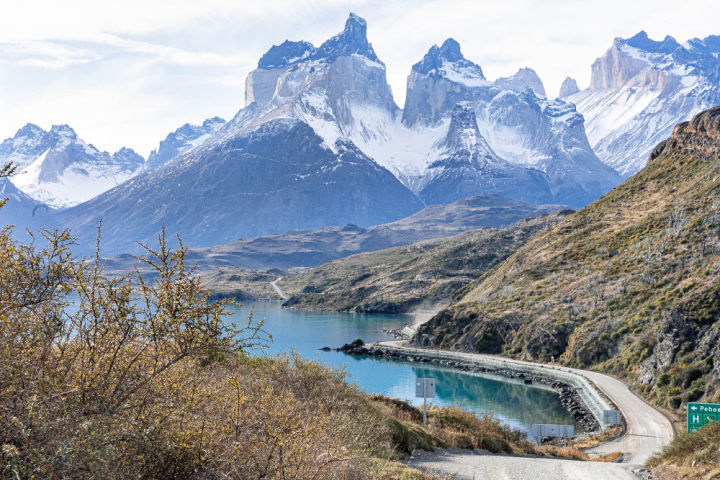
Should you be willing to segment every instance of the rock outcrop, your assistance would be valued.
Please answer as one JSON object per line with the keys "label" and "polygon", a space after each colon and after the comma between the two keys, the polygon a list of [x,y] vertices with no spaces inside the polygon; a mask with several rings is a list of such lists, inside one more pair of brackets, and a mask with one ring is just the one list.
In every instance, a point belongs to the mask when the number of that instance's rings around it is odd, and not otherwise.
{"label": "rock outcrop", "polygon": [[580,92],[579,88],[576,81],[571,77],[567,77],[562,83],[559,91],[558,98],[565,98],[576,93]]}
{"label": "rock outcrop", "polygon": [[588,137],[599,158],[627,177],[639,171],[645,164],[650,153],[659,142],[668,137],[677,123],[689,120],[694,114],[720,103],[720,36],[710,36],[704,39],[692,39],[682,44],[669,36],[660,42],[650,39],[644,31],[628,39],[617,38],[605,54],[593,63],[590,88],[564,97],[576,105],[585,118]]}

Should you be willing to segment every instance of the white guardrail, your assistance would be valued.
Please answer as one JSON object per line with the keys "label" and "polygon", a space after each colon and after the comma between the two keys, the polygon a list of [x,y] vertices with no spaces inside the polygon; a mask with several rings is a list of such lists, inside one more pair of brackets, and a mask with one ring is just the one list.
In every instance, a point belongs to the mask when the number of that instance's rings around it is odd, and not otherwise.
{"label": "white guardrail", "polygon": [[440,351],[393,345],[384,343],[371,345],[368,347],[403,354],[440,360],[446,360],[481,366],[493,369],[504,369],[521,372],[552,381],[556,381],[572,386],[603,429],[607,426],[603,422],[603,411],[613,409],[592,382],[585,377],[565,367],[553,365],[540,365],[532,363],[480,354]]}

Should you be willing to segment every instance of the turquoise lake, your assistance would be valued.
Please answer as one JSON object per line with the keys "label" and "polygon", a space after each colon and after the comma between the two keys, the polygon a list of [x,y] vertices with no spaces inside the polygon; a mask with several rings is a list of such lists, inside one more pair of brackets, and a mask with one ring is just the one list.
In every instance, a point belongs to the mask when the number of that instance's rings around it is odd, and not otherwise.
{"label": "turquoise lake", "polygon": [[429,402],[438,405],[454,405],[481,415],[491,414],[512,427],[528,431],[531,425],[537,423],[575,424],[573,418],[562,406],[556,393],[542,386],[526,385],[513,379],[479,375],[431,365],[371,358],[361,358],[337,352],[325,352],[318,350],[325,346],[335,348],[360,337],[367,342],[393,339],[383,330],[399,328],[412,322],[412,317],[403,315],[338,313],[332,312],[307,312],[282,309],[280,303],[266,302],[249,303],[232,307],[232,322],[239,326],[246,324],[250,309],[254,307],[255,320],[265,320],[263,329],[273,337],[273,342],[262,353],[268,355],[288,353],[295,351],[304,357],[332,367],[343,368],[348,374],[348,380],[357,384],[363,391],[406,400],[416,405],[422,405],[422,399],[415,399],[415,378],[420,377],[432,377],[436,379],[436,397]]}

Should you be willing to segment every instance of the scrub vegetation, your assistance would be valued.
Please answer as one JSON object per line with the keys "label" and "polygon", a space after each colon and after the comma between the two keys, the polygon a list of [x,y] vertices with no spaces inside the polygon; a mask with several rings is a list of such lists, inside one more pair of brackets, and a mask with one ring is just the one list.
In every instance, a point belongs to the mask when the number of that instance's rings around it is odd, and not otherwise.
{"label": "scrub vegetation", "polygon": [[146,247],[145,266],[153,275],[107,276],[99,255],[88,261],[72,257],[72,238],[68,231],[45,232],[30,244],[17,241],[10,226],[0,232],[0,478],[137,478],[358,479],[433,478],[397,462],[416,448],[481,448],[496,452],[535,453],[551,455],[578,455],[555,447],[536,448],[519,432],[510,430],[491,418],[479,418],[455,408],[430,408],[428,429],[423,429],[420,411],[404,402],[364,394],[346,380],[344,373],[295,357],[261,357],[248,354],[270,340],[252,315],[243,329],[230,328],[223,320],[228,300],[213,302],[200,280],[185,264],[186,247],[170,248],[163,231],[156,247]]}

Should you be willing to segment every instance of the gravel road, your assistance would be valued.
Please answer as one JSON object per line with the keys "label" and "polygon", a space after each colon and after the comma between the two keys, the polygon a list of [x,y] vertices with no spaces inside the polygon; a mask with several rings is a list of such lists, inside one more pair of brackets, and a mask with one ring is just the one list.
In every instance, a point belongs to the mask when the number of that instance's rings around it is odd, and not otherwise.
{"label": "gravel road", "polygon": [[278,278],[272,282],[270,282],[270,284],[275,290],[279,297],[283,300],[288,300],[289,297],[287,297],[277,284],[284,277],[280,277]]}
{"label": "gravel road", "polygon": [[592,480],[639,480],[633,472],[637,467],[625,464],[589,462],[533,457],[503,456],[456,450],[437,450],[433,452],[418,451],[408,462],[409,466],[425,471],[455,476],[457,480]]}
{"label": "gravel road", "polygon": [[638,465],[644,464],[650,457],[673,439],[674,434],[672,425],[668,418],[636,395],[622,382],[616,379],[600,373],[581,370],[574,370],[589,379],[609,398],[617,405],[626,421],[627,425],[627,431],[625,435],[613,441],[608,442],[588,451],[588,453],[606,454],[619,451],[624,454],[623,462]]}
{"label": "gravel road", "polygon": [[[627,424],[627,432],[624,436],[591,449],[588,453],[604,454],[618,452],[623,453],[623,464],[575,461],[544,458],[504,456],[450,450],[419,454],[408,463],[414,467],[435,470],[448,474],[459,473],[459,478],[478,479],[516,479],[521,480],[538,478],[543,480],[560,479],[638,479],[632,472],[640,468],[652,455],[672,440],[674,433],[672,425],[668,418],[632,392],[623,382],[601,373],[552,365],[546,365],[510,359],[503,359],[509,363],[530,365],[556,370],[560,370],[587,378],[619,408]],[[489,355],[453,352],[479,365],[493,361],[497,361],[498,357]],[[432,356],[438,350],[411,348],[413,354],[420,352]],[[397,348],[404,348],[402,341],[380,343]]]}

